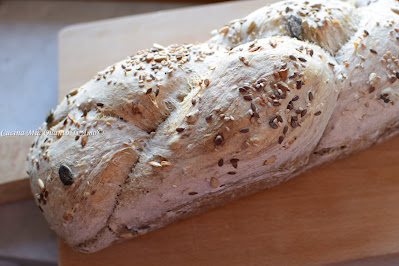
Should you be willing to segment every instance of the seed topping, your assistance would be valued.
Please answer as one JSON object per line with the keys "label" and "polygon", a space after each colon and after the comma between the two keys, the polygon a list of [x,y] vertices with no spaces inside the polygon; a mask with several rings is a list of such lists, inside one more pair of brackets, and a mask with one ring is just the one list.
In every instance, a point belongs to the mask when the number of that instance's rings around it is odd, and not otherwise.
{"label": "seed topping", "polygon": [[210,182],[211,187],[213,188],[217,188],[218,186],[218,181],[215,177],[211,177]]}
{"label": "seed topping", "polygon": [[214,140],[215,145],[219,146],[223,144],[224,139],[221,135],[217,135]]}
{"label": "seed topping", "polygon": [[73,175],[71,169],[67,166],[63,164],[61,164],[59,168],[59,175],[60,179],[65,186],[69,186],[73,184]]}
{"label": "seed topping", "polygon": [[252,101],[252,97],[249,95],[245,95],[243,96],[244,100],[248,101]]}
{"label": "seed topping", "polygon": [[250,64],[249,60],[245,57],[241,56],[239,56],[240,61],[241,61],[245,64],[243,65],[249,66]]}
{"label": "seed topping", "polygon": [[233,167],[237,169],[238,165],[238,163],[239,159],[234,158],[230,160],[230,164],[231,163]]}
{"label": "seed topping", "polygon": [[242,128],[240,129],[240,133],[248,133],[249,132],[249,128],[247,127]]}
{"label": "seed topping", "polygon": [[86,145],[88,139],[87,135],[83,135],[81,138],[81,142],[82,148]]}
{"label": "seed topping", "polygon": [[302,87],[302,81],[301,80],[297,80],[296,85],[296,87],[299,91]]}

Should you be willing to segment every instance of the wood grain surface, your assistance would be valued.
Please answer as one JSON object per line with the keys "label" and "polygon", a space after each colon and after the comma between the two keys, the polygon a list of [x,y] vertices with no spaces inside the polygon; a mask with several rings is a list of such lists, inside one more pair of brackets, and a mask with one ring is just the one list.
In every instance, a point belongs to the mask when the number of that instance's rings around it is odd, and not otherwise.
{"label": "wood grain surface", "polygon": [[[330,263],[337,263],[369,257],[395,253],[399,251],[399,212],[395,209],[399,204],[399,136],[347,158],[319,167],[276,187],[236,201],[198,216],[170,225],[135,239],[124,242],[92,254],[84,254],[76,252],[59,240],[59,265],[192,265],[316,265]],[[246,1],[160,12],[72,26],[62,31],[59,36],[59,94],[61,98],[69,90],[81,85],[105,67],[141,49],[150,47],[154,41],[161,44],[182,43],[206,40],[212,28],[219,28],[231,19],[241,17],[270,1]]]}
{"label": "wood grain surface", "polygon": [[26,158],[30,147],[34,139],[34,136],[2,136],[0,139],[0,154],[1,158],[0,163],[1,174],[0,175],[0,204],[22,199],[33,198],[30,188],[27,172],[26,173],[28,164]]}

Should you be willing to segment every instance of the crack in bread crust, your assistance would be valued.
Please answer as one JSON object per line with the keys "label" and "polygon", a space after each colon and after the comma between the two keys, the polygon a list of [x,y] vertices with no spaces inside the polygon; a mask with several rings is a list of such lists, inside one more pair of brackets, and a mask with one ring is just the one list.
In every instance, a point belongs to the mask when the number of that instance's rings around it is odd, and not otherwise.
{"label": "crack in bread crust", "polygon": [[[138,158],[128,175],[126,177],[124,181],[120,186],[120,188],[115,198],[115,202],[113,206],[112,210],[106,220],[106,223],[104,227],[98,231],[98,233],[92,238],[88,239],[83,242],[76,245],[76,248],[83,250],[86,248],[83,248],[89,244],[93,244],[104,231],[108,230],[112,234],[113,234],[117,240],[119,237],[117,233],[113,231],[111,227],[109,226],[110,220],[116,209],[119,204],[119,198],[131,175],[134,171],[136,166],[140,163],[140,159],[142,158],[143,152],[141,151],[138,156]],[[162,127],[164,123],[168,123],[168,118],[172,116],[174,113],[179,111],[179,106],[174,106],[174,109],[169,113],[164,118],[157,126],[155,129],[151,131],[155,133],[152,136],[156,135],[158,133],[158,129]],[[182,101],[187,101],[191,102],[194,96],[200,92],[202,88],[198,86],[195,90],[185,96]],[[147,147],[148,143],[150,143],[153,137],[148,138],[143,146],[143,150]],[[193,72],[192,75],[196,75]]]}

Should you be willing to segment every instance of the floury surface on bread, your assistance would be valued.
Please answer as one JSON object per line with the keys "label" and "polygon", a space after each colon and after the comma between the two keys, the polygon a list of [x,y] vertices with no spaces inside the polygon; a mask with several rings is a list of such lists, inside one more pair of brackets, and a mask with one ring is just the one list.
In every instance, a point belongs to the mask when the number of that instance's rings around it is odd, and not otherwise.
{"label": "floury surface on bread", "polygon": [[[392,0],[350,2],[332,1],[291,1],[277,3],[257,10],[245,18],[232,21],[226,26],[215,32],[211,39],[201,44],[189,45],[154,46],[107,68],[81,87],[70,92],[47,118],[41,129],[53,131],[52,135],[41,135],[36,138],[29,153],[31,187],[39,206],[50,225],[69,245],[83,252],[97,251],[115,242],[134,237],[248,194],[273,186],[294,176],[308,168],[362,149],[397,133],[399,108],[399,1]],[[84,135],[63,134],[72,131],[83,131]]]}

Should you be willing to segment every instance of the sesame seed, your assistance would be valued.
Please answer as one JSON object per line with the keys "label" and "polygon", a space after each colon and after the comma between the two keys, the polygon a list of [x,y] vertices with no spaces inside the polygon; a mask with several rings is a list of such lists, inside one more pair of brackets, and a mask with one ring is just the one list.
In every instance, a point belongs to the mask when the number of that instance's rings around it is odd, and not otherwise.
{"label": "sesame seed", "polygon": [[268,158],[268,159],[264,161],[263,165],[268,165],[274,163],[277,157],[274,155]]}
{"label": "sesame seed", "polygon": [[287,88],[289,87],[283,82],[279,82],[276,84],[279,89],[283,91],[291,91]]}
{"label": "sesame seed", "polygon": [[299,96],[295,95],[292,99],[292,101],[297,101],[299,98]]}
{"label": "sesame seed", "polygon": [[238,165],[238,163],[239,159],[234,158],[230,160],[230,164],[231,163],[233,167],[237,169]]}
{"label": "sesame seed", "polygon": [[248,34],[253,31],[256,26],[256,24],[253,20],[248,27],[246,31],[247,35]]}
{"label": "sesame seed", "polygon": [[204,82],[205,86],[207,87],[208,86],[210,82],[209,79],[205,79]]}
{"label": "sesame seed", "polygon": [[212,188],[217,188],[218,186],[218,180],[214,177],[213,176],[210,180],[210,184]]}
{"label": "sesame seed", "polygon": [[297,117],[293,116],[291,118],[291,122],[290,123],[291,127],[296,128],[298,125],[297,121]]}
{"label": "sesame seed", "polygon": [[312,101],[314,98],[312,92],[309,92],[309,101]]}
{"label": "sesame seed", "polygon": [[187,194],[191,195],[195,195],[199,193],[197,192],[190,192]]}
{"label": "sesame seed", "polygon": [[162,166],[159,162],[153,161],[149,162],[150,165],[154,167],[162,167]]}
{"label": "sesame seed", "polygon": [[196,104],[196,99],[194,98],[193,97],[192,101],[191,101],[193,106],[197,105]]}
{"label": "sesame seed", "polygon": [[243,88],[248,91],[249,90],[252,88],[246,85],[244,85]]}
{"label": "sesame seed", "polygon": [[300,57],[298,57],[298,60],[302,62],[306,62],[308,61],[304,58]]}
{"label": "sesame seed", "polygon": [[45,186],[43,181],[41,181],[43,180],[39,178],[37,182],[40,190],[43,192],[45,190]]}
{"label": "sesame seed", "polygon": [[221,135],[217,135],[214,140],[215,145],[219,146],[222,145],[224,140],[222,136]]}
{"label": "sesame seed", "polygon": [[288,57],[292,60],[296,61],[296,57],[292,55],[291,55]]}
{"label": "sesame seed", "polygon": [[273,122],[275,118],[273,118],[269,121],[269,125],[274,129],[277,129],[278,128],[277,124]]}
{"label": "sesame seed", "polygon": [[256,107],[255,105],[252,101],[251,103],[251,110],[254,112],[258,111],[256,109]]}
{"label": "sesame seed", "polygon": [[205,117],[205,120],[209,122],[212,118],[212,115],[209,115]]}
{"label": "sesame seed", "polygon": [[240,61],[241,61],[245,64],[243,65],[249,66],[250,64],[247,58],[243,57],[244,56],[239,56]]}
{"label": "sesame seed", "polygon": [[83,135],[81,139],[81,141],[82,149],[86,144],[88,139],[87,135]]}
{"label": "sesame seed", "polygon": [[368,34],[370,33],[366,30],[364,30],[365,37],[366,36],[370,35]]}
{"label": "sesame seed", "polygon": [[180,128],[176,128],[176,131],[179,133],[183,132],[185,129],[186,128],[178,127]]}
{"label": "sesame seed", "polygon": [[172,166],[172,164],[170,162],[166,161],[161,161],[161,166],[164,166],[162,167],[167,166]]}
{"label": "sesame seed", "polygon": [[219,33],[224,34],[225,34],[229,31],[229,27],[227,26],[224,27],[219,30]]}
{"label": "sesame seed", "polygon": [[226,173],[230,175],[235,175],[237,173],[233,171]]}
{"label": "sesame seed", "polygon": [[303,81],[299,80],[296,82],[296,86],[299,91],[302,87],[302,82]]}
{"label": "sesame seed", "polygon": [[284,134],[286,134],[289,128],[287,127],[289,126],[284,126],[283,133]]}
{"label": "sesame seed", "polygon": [[73,90],[66,95],[68,96],[73,96],[77,94],[78,93],[78,89],[75,89]]}
{"label": "sesame seed", "polygon": [[321,113],[321,111],[319,111],[314,114],[315,116],[319,116]]}
{"label": "sesame seed", "polygon": [[147,54],[146,59],[147,63],[151,62],[154,58],[154,55],[152,53],[148,53],[150,54]]}
{"label": "sesame seed", "polygon": [[369,93],[371,93],[375,91],[375,87],[374,86],[370,86],[369,89]]}
{"label": "sesame seed", "polygon": [[260,49],[262,47],[258,46],[256,47],[251,47],[253,48],[249,49],[249,52],[254,52]]}
{"label": "sesame seed", "polygon": [[393,7],[392,6],[391,11],[392,11],[397,14],[399,14],[399,8]]}
{"label": "sesame seed", "polygon": [[100,107],[103,107],[105,105],[102,103],[97,103],[96,105]]}
{"label": "sesame seed", "polygon": [[284,136],[279,136],[278,143],[281,144],[283,142],[284,138]]}
{"label": "sesame seed", "polygon": [[218,165],[220,167],[222,167],[224,163],[224,161],[222,157],[220,160],[219,158]]}
{"label": "sesame seed", "polygon": [[307,112],[307,109],[305,109],[301,111],[301,117],[305,116]]}
{"label": "sesame seed", "polygon": [[285,69],[281,70],[278,72],[281,79],[285,80],[287,78],[288,74],[288,69]]}
{"label": "sesame seed", "polygon": [[160,56],[155,56],[154,59],[154,61],[159,62],[163,61],[167,59],[167,56],[165,55],[158,55]]}
{"label": "sesame seed", "polygon": [[291,102],[293,101],[290,101],[287,106],[288,111],[289,110],[292,110],[294,107],[293,103]]}
{"label": "sesame seed", "polygon": [[243,87],[240,87],[239,90],[240,92],[245,93],[248,91]]}
{"label": "sesame seed", "polygon": [[243,96],[244,100],[248,101],[252,101],[252,97],[249,95],[245,95]]}
{"label": "sesame seed", "polygon": [[311,57],[312,55],[313,57],[314,51],[312,49],[309,51]]}
{"label": "sesame seed", "polygon": [[297,77],[297,73],[293,72],[295,73],[290,74],[288,78],[291,79],[293,79]]}
{"label": "sesame seed", "polygon": [[241,128],[239,132],[242,133],[248,133],[249,132],[249,128],[247,127],[243,127],[245,128]]}
{"label": "sesame seed", "polygon": [[370,52],[374,54],[377,54],[377,51],[373,49],[370,49]]}

